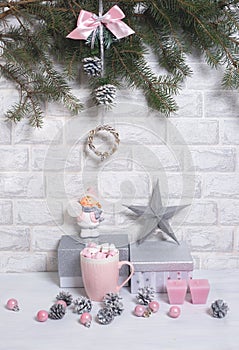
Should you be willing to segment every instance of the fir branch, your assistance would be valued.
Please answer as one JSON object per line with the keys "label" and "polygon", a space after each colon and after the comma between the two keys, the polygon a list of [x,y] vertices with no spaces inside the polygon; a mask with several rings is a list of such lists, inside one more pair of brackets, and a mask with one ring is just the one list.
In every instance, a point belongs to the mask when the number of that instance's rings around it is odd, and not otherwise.
{"label": "fir branch", "polygon": [[159,65],[165,68],[170,72],[176,75],[181,75],[183,81],[186,76],[190,76],[192,74],[192,70],[190,68],[185,62],[185,58],[184,53],[189,51],[185,46],[183,51],[177,45],[177,44],[170,35],[164,35],[163,29],[158,28],[156,22],[155,24],[153,18],[150,17],[146,19],[146,24],[149,30],[145,31],[144,40],[146,44],[150,45],[154,53],[158,57]]}
{"label": "fir branch", "polygon": [[128,59],[125,57],[124,52],[120,52],[116,46],[113,47],[115,57],[114,61],[119,63],[119,67],[118,65],[119,72],[124,72],[121,77],[125,78],[128,85],[133,87],[142,88],[150,105],[151,106],[166,114],[167,115],[171,112],[176,111],[176,103],[170,95],[170,93],[175,93],[178,88],[176,80],[172,80],[168,77],[162,77],[156,78],[142,56],[136,60],[132,59],[131,65],[129,69]]}
{"label": "fir branch", "polygon": [[173,20],[175,19],[171,17],[166,9],[161,8],[159,4],[154,0],[150,0],[149,3],[149,10],[151,10],[151,13],[156,23],[160,23],[160,27],[164,27],[164,31],[168,30],[171,35],[173,36],[174,40],[177,44],[180,49],[181,50],[182,50],[181,43],[178,37],[177,31],[174,25],[178,22]]}
{"label": "fir branch", "polygon": [[[125,85],[142,89],[150,105],[167,115],[177,108],[173,97],[179,90],[181,81],[192,73],[190,68],[186,61],[186,55],[190,53],[191,47],[196,47],[200,53],[205,54],[206,62],[211,66],[225,65],[226,70],[222,83],[225,88],[238,88],[239,44],[237,33],[239,29],[238,0],[150,0],[146,1],[128,0],[119,0],[118,3],[126,15],[124,21],[134,29],[136,34],[118,41],[104,26],[105,61],[106,75],[103,79],[94,78],[89,80],[90,86],[94,88],[103,84]],[[45,101],[58,101],[77,113],[81,107],[79,101],[72,95],[67,80],[77,78],[80,63],[84,57],[98,56],[99,52],[98,37],[92,51],[90,43],[91,37],[86,41],[66,39],[66,35],[75,28],[78,15],[81,8],[98,14],[98,1],[92,0],[83,0],[79,2],[75,0],[11,0],[0,2],[0,19],[2,26],[2,30],[0,34],[2,55],[0,69],[2,74],[14,83],[19,91],[19,102],[7,113],[8,117],[16,122],[26,116],[32,125],[37,126],[41,125],[44,112],[40,109]],[[146,52],[145,44],[149,46],[156,56],[159,66],[167,70],[165,75],[156,76],[149,67],[144,56]],[[104,13],[113,5],[113,0],[104,0]],[[14,27],[7,18],[14,18],[18,22]]]}
{"label": "fir branch", "polygon": [[[216,43],[220,45],[223,50],[223,52],[236,68],[237,64],[232,55],[230,51],[223,41],[222,38],[223,32],[218,32],[215,28],[213,24],[214,23],[206,23],[203,19],[199,18],[203,16],[202,15],[200,11],[198,16],[197,14],[198,10],[198,6],[197,6],[191,2],[186,1],[182,0],[178,0],[182,7],[190,16],[195,22],[198,26],[194,26],[199,38],[201,37],[201,33],[199,32],[203,31],[206,35],[209,40],[210,40],[211,44],[216,42]],[[208,56],[209,58],[209,63],[213,61],[216,66],[221,60],[221,57],[217,60],[215,60],[216,55],[215,57],[214,55],[214,60],[211,60],[212,56],[211,52]],[[205,47],[205,50],[208,55],[208,48]],[[204,46],[203,43],[202,46]]]}

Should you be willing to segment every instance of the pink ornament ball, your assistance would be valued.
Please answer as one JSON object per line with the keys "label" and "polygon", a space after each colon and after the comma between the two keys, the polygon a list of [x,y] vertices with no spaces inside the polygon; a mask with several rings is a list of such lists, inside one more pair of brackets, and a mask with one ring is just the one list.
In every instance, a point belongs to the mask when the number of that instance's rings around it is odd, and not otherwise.
{"label": "pink ornament ball", "polygon": [[7,306],[6,304],[7,309],[14,311],[19,311],[18,302],[16,299],[12,298],[7,301]]}
{"label": "pink ornament ball", "polygon": [[159,303],[156,301],[152,301],[149,303],[149,307],[152,312],[155,313],[159,310]]}
{"label": "pink ornament ball", "polygon": [[86,312],[82,314],[80,318],[80,323],[86,327],[89,328],[91,324],[92,318],[91,314],[87,312]]}
{"label": "pink ornament ball", "polygon": [[173,318],[178,318],[180,316],[181,312],[181,311],[180,307],[176,306],[172,306],[169,311],[169,316]]}
{"label": "pink ornament ball", "polygon": [[44,310],[40,310],[39,312],[38,310],[37,317],[37,321],[42,322],[43,322],[47,321],[48,317],[48,312]]}
{"label": "pink ornament ball", "polygon": [[141,317],[143,316],[145,311],[145,307],[142,305],[136,305],[135,310],[134,308],[134,313],[137,317]]}
{"label": "pink ornament ball", "polygon": [[63,306],[65,309],[67,306],[66,302],[63,300],[59,300],[55,303],[58,304],[64,305]]}

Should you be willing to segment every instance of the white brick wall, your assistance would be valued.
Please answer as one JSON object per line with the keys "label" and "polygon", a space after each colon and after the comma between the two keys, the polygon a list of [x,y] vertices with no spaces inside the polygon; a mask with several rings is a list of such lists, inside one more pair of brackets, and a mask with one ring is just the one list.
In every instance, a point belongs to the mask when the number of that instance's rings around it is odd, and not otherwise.
{"label": "white brick wall", "polygon": [[[191,205],[176,215],[172,223],[178,238],[186,241],[190,247],[197,268],[239,268],[239,168],[239,96],[237,91],[223,91],[220,85],[222,70],[213,71],[200,59],[190,58],[194,75],[186,81],[183,89],[176,99],[179,106],[179,111],[166,120],[157,112],[149,110],[141,91],[127,90],[118,92],[118,106],[106,112],[104,119],[95,107],[72,118],[65,109],[54,103],[47,104],[44,126],[41,130],[30,128],[25,120],[16,125],[5,121],[3,115],[7,108],[16,101],[18,95],[9,82],[0,79],[0,234],[0,272],[20,271],[41,271],[57,269],[57,245],[62,234],[71,234],[77,232],[76,222],[66,214],[66,205],[71,197],[79,197],[90,184],[98,189],[105,214],[105,220],[100,227],[100,231],[107,233],[127,232],[136,237],[139,227],[138,223],[121,204],[146,204],[154,181],[159,178],[163,200],[171,205],[185,203]],[[88,151],[84,144],[89,130],[102,122],[112,125],[119,131],[121,142],[118,151],[104,163]],[[86,102],[89,98],[89,89],[77,88],[74,92]],[[150,63],[156,68],[155,62]]]}

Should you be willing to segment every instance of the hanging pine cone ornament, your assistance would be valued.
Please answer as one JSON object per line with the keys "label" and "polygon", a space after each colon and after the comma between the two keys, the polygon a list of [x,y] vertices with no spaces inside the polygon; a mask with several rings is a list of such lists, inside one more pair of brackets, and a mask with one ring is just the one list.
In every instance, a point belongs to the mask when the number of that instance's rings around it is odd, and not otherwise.
{"label": "hanging pine cone ornament", "polygon": [[48,315],[49,318],[55,320],[62,319],[64,316],[66,312],[66,310],[62,304],[54,304],[50,309]]}
{"label": "hanging pine cone ornament", "polygon": [[211,304],[212,316],[216,318],[221,318],[225,317],[229,309],[228,305],[224,301],[219,299],[220,300],[217,300]]}
{"label": "hanging pine cone ornament", "polygon": [[155,291],[154,290],[152,287],[143,287],[138,289],[138,293],[136,297],[137,300],[139,304],[146,305],[147,305],[153,300]]}
{"label": "hanging pine cone ornament", "polygon": [[61,291],[56,297],[57,300],[62,300],[66,302],[67,306],[71,305],[73,298],[71,294],[69,292]]}
{"label": "hanging pine cone ornament", "polygon": [[116,98],[116,88],[115,86],[110,84],[105,84],[107,85],[103,85],[94,90],[94,92],[95,98],[98,104],[101,104],[108,105],[113,103],[115,98]]}
{"label": "hanging pine cone ornament", "polygon": [[82,314],[86,312],[90,312],[92,308],[92,305],[91,300],[83,296],[80,297],[73,301],[74,307],[74,312],[78,314]]}
{"label": "hanging pine cone ornament", "polygon": [[123,307],[123,303],[119,300],[123,299],[116,293],[107,293],[103,299],[103,302],[106,308],[110,308],[114,316],[118,316],[121,315],[124,309]]}
{"label": "hanging pine cone ornament", "polygon": [[106,325],[112,322],[114,318],[113,312],[112,312],[111,308],[109,308],[105,307],[105,308],[100,309],[97,314],[97,316],[98,322],[104,325]]}
{"label": "hanging pine cone ornament", "polygon": [[95,56],[93,57],[89,57],[85,58],[82,60],[83,64],[83,68],[85,73],[89,76],[95,77],[100,75],[102,70],[102,64],[101,59]]}

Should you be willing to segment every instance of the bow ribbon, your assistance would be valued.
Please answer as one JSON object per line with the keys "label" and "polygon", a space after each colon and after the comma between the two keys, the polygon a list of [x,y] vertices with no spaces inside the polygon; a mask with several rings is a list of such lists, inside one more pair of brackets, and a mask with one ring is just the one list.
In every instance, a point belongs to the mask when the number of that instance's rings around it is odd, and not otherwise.
{"label": "bow ribbon", "polygon": [[71,32],[67,35],[67,38],[74,39],[78,39],[86,40],[90,34],[98,28],[101,24],[105,25],[107,29],[111,31],[113,35],[115,35],[117,40],[135,33],[128,25],[121,20],[126,17],[123,12],[116,4],[104,15],[99,17],[92,13],[81,9],[77,22],[77,27]]}

